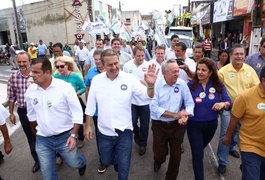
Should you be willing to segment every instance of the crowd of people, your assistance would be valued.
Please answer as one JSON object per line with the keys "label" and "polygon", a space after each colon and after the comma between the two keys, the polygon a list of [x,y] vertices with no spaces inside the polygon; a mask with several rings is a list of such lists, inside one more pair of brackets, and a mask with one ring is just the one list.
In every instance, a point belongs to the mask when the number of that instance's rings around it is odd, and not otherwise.
{"label": "crowd of people", "polygon": [[[203,158],[205,147],[209,144],[215,134],[220,118],[220,127],[219,141],[217,149],[218,165],[217,169],[220,174],[225,174],[229,165],[228,154],[236,158],[241,158],[242,162],[241,170],[243,180],[260,180],[265,178],[265,135],[263,131],[265,127],[265,106],[264,102],[265,92],[265,38],[260,41],[260,52],[246,57],[245,46],[236,43],[229,51],[225,48],[219,51],[216,61],[210,58],[211,49],[207,45],[211,40],[195,45],[193,59],[186,56],[186,45],[179,41],[178,35],[172,35],[171,40],[171,47],[166,49],[164,45],[159,45],[154,48],[154,54],[150,54],[146,48],[143,39],[137,42],[129,43],[118,38],[108,40],[96,39],[95,48],[89,51],[84,40],[77,41],[72,52],[70,46],[59,43],[49,43],[48,47],[40,40],[37,48],[32,42],[27,52],[20,52],[15,57],[15,61],[18,67],[18,71],[12,73],[8,82],[7,92],[9,103],[9,118],[12,123],[16,124],[15,112],[16,108],[24,132],[27,138],[31,155],[35,162],[32,168],[33,174],[40,169],[44,180],[58,179],[56,167],[57,160],[63,161],[70,167],[78,169],[79,175],[83,176],[86,170],[86,159],[83,154],[79,154],[77,150],[84,146],[84,139],[91,140],[95,134],[97,148],[99,160],[98,173],[104,173],[109,166],[113,165],[118,175],[119,180],[127,180],[129,176],[133,140],[139,147],[138,152],[139,156],[145,155],[151,121],[151,129],[153,137],[153,171],[157,172],[166,160],[166,156],[169,155],[168,167],[165,176],[166,180],[177,180],[178,172],[181,161],[181,154],[185,151],[182,145],[186,130],[191,150],[194,179],[199,180],[204,180]],[[5,139],[5,152],[9,154],[13,148],[8,135],[4,135]],[[8,134],[6,128],[2,122],[5,117],[0,116],[1,120],[0,127],[3,134]],[[92,130],[92,120],[95,126]],[[48,59],[48,50],[51,57]]]}

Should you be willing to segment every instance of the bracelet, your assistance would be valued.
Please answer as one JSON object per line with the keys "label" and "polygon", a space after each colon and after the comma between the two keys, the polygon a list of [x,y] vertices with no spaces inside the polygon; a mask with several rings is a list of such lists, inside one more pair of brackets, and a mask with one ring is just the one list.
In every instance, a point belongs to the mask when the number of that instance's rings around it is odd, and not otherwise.
{"label": "bracelet", "polygon": [[149,86],[146,88],[150,89],[154,89],[154,86]]}

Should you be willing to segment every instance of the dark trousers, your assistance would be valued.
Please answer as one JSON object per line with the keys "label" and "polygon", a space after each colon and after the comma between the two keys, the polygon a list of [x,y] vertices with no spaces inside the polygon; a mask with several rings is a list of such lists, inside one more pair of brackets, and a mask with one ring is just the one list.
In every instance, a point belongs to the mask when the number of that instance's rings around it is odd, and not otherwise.
{"label": "dark trousers", "polygon": [[[135,136],[138,137],[139,137],[140,141],[139,142],[139,146],[141,146],[145,147],[147,144],[148,135],[149,131],[150,114],[150,110],[149,105],[150,104],[141,106],[131,104],[133,105],[131,106],[132,112],[132,121],[134,129],[133,131]],[[138,122],[138,117],[140,120],[140,127],[139,129]]]}
{"label": "dark trousers", "polygon": [[[153,132],[153,144],[154,160],[157,162],[162,164],[166,161],[166,157],[168,153],[169,150],[170,154],[170,157],[167,171],[166,176],[166,180],[174,180],[178,177],[179,167],[181,159],[181,145],[183,141],[184,133],[184,126],[180,126],[177,121],[171,122],[172,123],[163,122],[155,120],[152,120],[152,128],[151,128]],[[169,146],[170,150],[168,148]]]}
{"label": "dark trousers", "polygon": [[35,147],[36,145],[36,136],[32,133],[29,120],[28,121],[27,113],[27,109],[25,108],[18,108],[18,110],[17,110],[20,120],[21,124],[28,141],[30,148],[31,154],[35,162],[38,162],[38,158]]}
{"label": "dark trousers", "polygon": [[204,153],[204,149],[212,139],[216,130],[218,124],[217,119],[216,120],[203,122],[196,122],[188,121],[187,130],[188,138],[189,140],[192,153],[192,158],[193,168],[195,179],[196,180],[203,180],[204,178],[203,158]]}
{"label": "dark trousers", "polygon": [[[84,139],[84,135],[83,124],[81,124],[78,132],[78,140],[83,141]],[[83,123],[84,123],[86,119],[85,110],[86,106],[81,98],[82,97],[78,97],[80,103],[83,111]]]}

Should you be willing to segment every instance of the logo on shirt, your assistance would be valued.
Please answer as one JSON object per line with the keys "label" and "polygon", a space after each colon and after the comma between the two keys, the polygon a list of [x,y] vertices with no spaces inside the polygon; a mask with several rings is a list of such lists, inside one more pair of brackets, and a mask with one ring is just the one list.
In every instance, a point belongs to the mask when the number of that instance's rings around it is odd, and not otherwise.
{"label": "logo on shirt", "polygon": [[258,109],[261,110],[265,110],[265,103],[259,103],[257,106]]}
{"label": "logo on shirt", "polygon": [[215,98],[215,95],[211,93],[208,95],[208,97],[211,101],[212,100]]}
{"label": "logo on shirt", "polygon": [[144,66],[142,69],[143,72],[146,72],[147,70],[146,66],[145,68]]}
{"label": "logo on shirt", "polygon": [[38,102],[37,98],[34,98],[33,101],[33,105],[39,104],[38,103]]}
{"label": "logo on shirt", "polygon": [[178,93],[179,92],[179,88],[177,87],[175,87],[174,90],[175,93]]}
{"label": "logo on shirt", "polygon": [[128,88],[126,84],[122,84],[121,86],[121,90],[125,91],[126,89],[127,91],[127,87]]}
{"label": "logo on shirt", "polygon": [[229,78],[234,78],[235,77],[235,73],[233,72],[229,72],[228,75]]}
{"label": "logo on shirt", "polygon": [[47,102],[47,105],[49,108],[52,107],[52,103],[49,99]]}

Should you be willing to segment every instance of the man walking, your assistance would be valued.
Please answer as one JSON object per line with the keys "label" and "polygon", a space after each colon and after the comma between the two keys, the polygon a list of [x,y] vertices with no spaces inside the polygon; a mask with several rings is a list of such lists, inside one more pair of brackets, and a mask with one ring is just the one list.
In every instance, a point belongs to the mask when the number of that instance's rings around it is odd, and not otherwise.
{"label": "man walking", "polygon": [[140,83],[140,81],[133,76],[124,72],[120,71],[119,55],[114,51],[110,49],[102,51],[101,60],[106,71],[94,77],[90,89],[86,109],[87,118],[86,121],[85,135],[87,139],[92,139],[92,130],[91,125],[92,117],[95,113],[96,109],[98,110],[98,137],[99,149],[102,163],[107,166],[113,164],[114,164],[115,170],[118,171],[118,180],[124,180],[128,179],[132,149],[132,142],[133,130],[131,110],[131,101],[133,97],[140,97],[144,99],[152,98],[154,94],[154,84],[157,78],[157,74],[155,65],[149,66],[146,74],[145,75],[145,81],[147,85],[147,88]]}
{"label": "man walking", "polygon": [[35,136],[31,131],[30,124],[27,115],[27,108],[25,100],[25,93],[29,85],[30,73],[30,58],[28,53],[26,52],[21,52],[17,55],[16,59],[19,69],[17,72],[13,72],[10,76],[7,87],[7,93],[9,104],[9,111],[10,115],[9,117],[10,121],[14,124],[16,124],[16,117],[14,113],[15,107],[16,104],[17,108],[17,112],[24,132],[27,138],[32,156],[35,162],[34,167],[33,165],[32,170],[33,174],[39,170],[39,163],[37,154],[35,148],[36,140]]}
{"label": "man walking", "polygon": [[[181,145],[183,141],[184,135],[184,129],[187,122],[189,116],[193,116],[194,103],[188,87],[185,81],[179,78],[179,67],[174,59],[170,59],[170,60],[163,62],[161,68],[163,76],[162,78],[159,78],[155,85],[155,94],[150,106],[152,123],[153,139],[154,165],[154,172],[158,172],[162,164],[166,161],[166,157],[169,152],[170,156],[166,176],[165,180],[172,180],[177,179],[178,173],[181,157]],[[182,110],[182,106],[184,103],[185,109]]]}
{"label": "man walking", "polygon": [[59,153],[64,162],[70,167],[79,169],[79,175],[83,176],[86,169],[86,160],[84,155],[78,155],[76,145],[77,136],[80,125],[83,123],[83,112],[74,88],[67,82],[52,77],[52,70],[50,61],[45,57],[31,61],[31,75],[35,84],[31,84],[27,90],[25,95],[28,111],[27,115],[29,119],[32,131],[36,136],[36,150],[38,154],[42,176],[44,180],[58,179],[55,162],[56,153]]}

